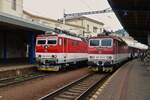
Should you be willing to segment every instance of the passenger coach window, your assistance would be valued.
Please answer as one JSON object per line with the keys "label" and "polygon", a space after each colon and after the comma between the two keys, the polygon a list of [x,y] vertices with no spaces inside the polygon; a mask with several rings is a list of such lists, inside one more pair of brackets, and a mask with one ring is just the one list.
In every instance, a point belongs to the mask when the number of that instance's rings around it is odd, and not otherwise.
{"label": "passenger coach window", "polygon": [[111,46],[112,44],[112,40],[110,39],[104,39],[102,40],[101,41],[101,46]]}
{"label": "passenger coach window", "polygon": [[39,40],[38,39],[37,44],[46,44],[46,40]]}
{"label": "passenger coach window", "polygon": [[99,46],[100,40],[90,40],[90,46]]}
{"label": "passenger coach window", "polygon": [[47,44],[56,44],[57,41],[55,40],[48,40]]}

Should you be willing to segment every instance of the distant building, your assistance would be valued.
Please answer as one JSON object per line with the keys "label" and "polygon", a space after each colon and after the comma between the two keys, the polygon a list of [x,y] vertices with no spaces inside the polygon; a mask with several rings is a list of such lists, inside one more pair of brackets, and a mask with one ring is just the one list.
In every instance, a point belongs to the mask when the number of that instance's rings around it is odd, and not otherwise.
{"label": "distant building", "polygon": [[0,12],[7,13],[15,16],[22,17],[23,13],[23,0],[0,0]]}
{"label": "distant building", "polygon": [[78,34],[82,35],[84,31],[84,27],[83,27],[79,25],[69,24],[69,23],[64,25],[63,23],[53,19],[40,16],[32,14],[26,11],[23,11],[24,14],[23,17],[24,18],[29,20],[32,21],[39,23],[44,24],[52,28],[58,28],[67,30],[75,33]]}
{"label": "distant building", "polygon": [[97,33],[102,33],[103,31],[103,29],[104,23],[101,22],[87,17],[83,16],[79,17],[68,18],[65,20],[67,24],[71,24],[80,26],[84,27],[84,35],[86,36],[97,35]]}

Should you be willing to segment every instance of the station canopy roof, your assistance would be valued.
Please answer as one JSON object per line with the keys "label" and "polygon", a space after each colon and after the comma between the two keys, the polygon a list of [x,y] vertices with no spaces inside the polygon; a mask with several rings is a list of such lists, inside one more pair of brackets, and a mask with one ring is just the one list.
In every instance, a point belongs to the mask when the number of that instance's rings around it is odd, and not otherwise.
{"label": "station canopy roof", "polygon": [[24,19],[20,17],[13,16],[5,13],[0,12],[0,31],[32,31],[39,32],[52,31],[52,28],[49,27],[42,24],[30,21],[31,20]]}
{"label": "station canopy roof", "polygon": [[[146,35],[150,33],[150,0],[108,0],[108,1],[118,18],[126,31],[128,31],[129,34],[135,38],[139,38],[138,39],[143,37],[147,37],[148,36]],[[144,39],[141,39],[141,43],[142,41]]]}

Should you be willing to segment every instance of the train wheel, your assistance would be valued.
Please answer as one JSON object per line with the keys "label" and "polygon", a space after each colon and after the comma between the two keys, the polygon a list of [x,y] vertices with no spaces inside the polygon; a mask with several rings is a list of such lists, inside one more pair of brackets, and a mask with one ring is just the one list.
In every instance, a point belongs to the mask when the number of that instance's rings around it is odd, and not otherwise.
{"label": "train wheel", "polygon": [[102,71],[105,72],[105,68],[103,66]]}
{"label": "train wheel", "polygon": [[103,67],[102,71],[105,72],[112,72],[113,70],[113,68],[107,68]]}
{"label": "train wheel", "polygon": [[112,66],[109,70],[111,73],[113,70]]}
{"label": "train wheel", "polygon": [[103,67],[103,71],[102,69],[103,72],[108,72],[109,71],[108,68]]}
{"label": "train wheel", "polygon": [[61,66],[61,70],[66,71],[67,69],[67,68],[66,64],[62,64]]}
{"label": "train wheel", "polygon": [[106,72],[109,72],[111,70],[108,68],[106,68]]}

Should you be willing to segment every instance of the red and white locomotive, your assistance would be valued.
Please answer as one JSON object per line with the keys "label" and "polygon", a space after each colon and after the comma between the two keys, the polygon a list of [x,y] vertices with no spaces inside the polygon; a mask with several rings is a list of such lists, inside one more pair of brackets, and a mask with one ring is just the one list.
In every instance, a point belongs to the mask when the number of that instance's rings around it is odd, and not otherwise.
{"label": "red and white locomotive", "polygon": [[60,30],[58,29],[52,32],[47,33],[43,35],[38,35],[36,39],[36,60],[39,64],[38,69],[40,70],[55,71],[59,71],[59,70],[68,66],[71,64],[74,64],[86,61],[88,60],[87,50],[88,46],[88,44],[86,40],[82,38],[75,36],[71,34],[66,31]]}
{"label": "red and white locomotive", "polygon": [[99,36],[89,38],[88,55],[88,63],[90,67],[91,68],[96,71],[100,70],[105,71],[112,71],[112,70],[114,66],[112,65],[116,65],[128,59],[130,55],[128,51],[128,45],[120,38],[115,36],[105,35],[97,35]]}

